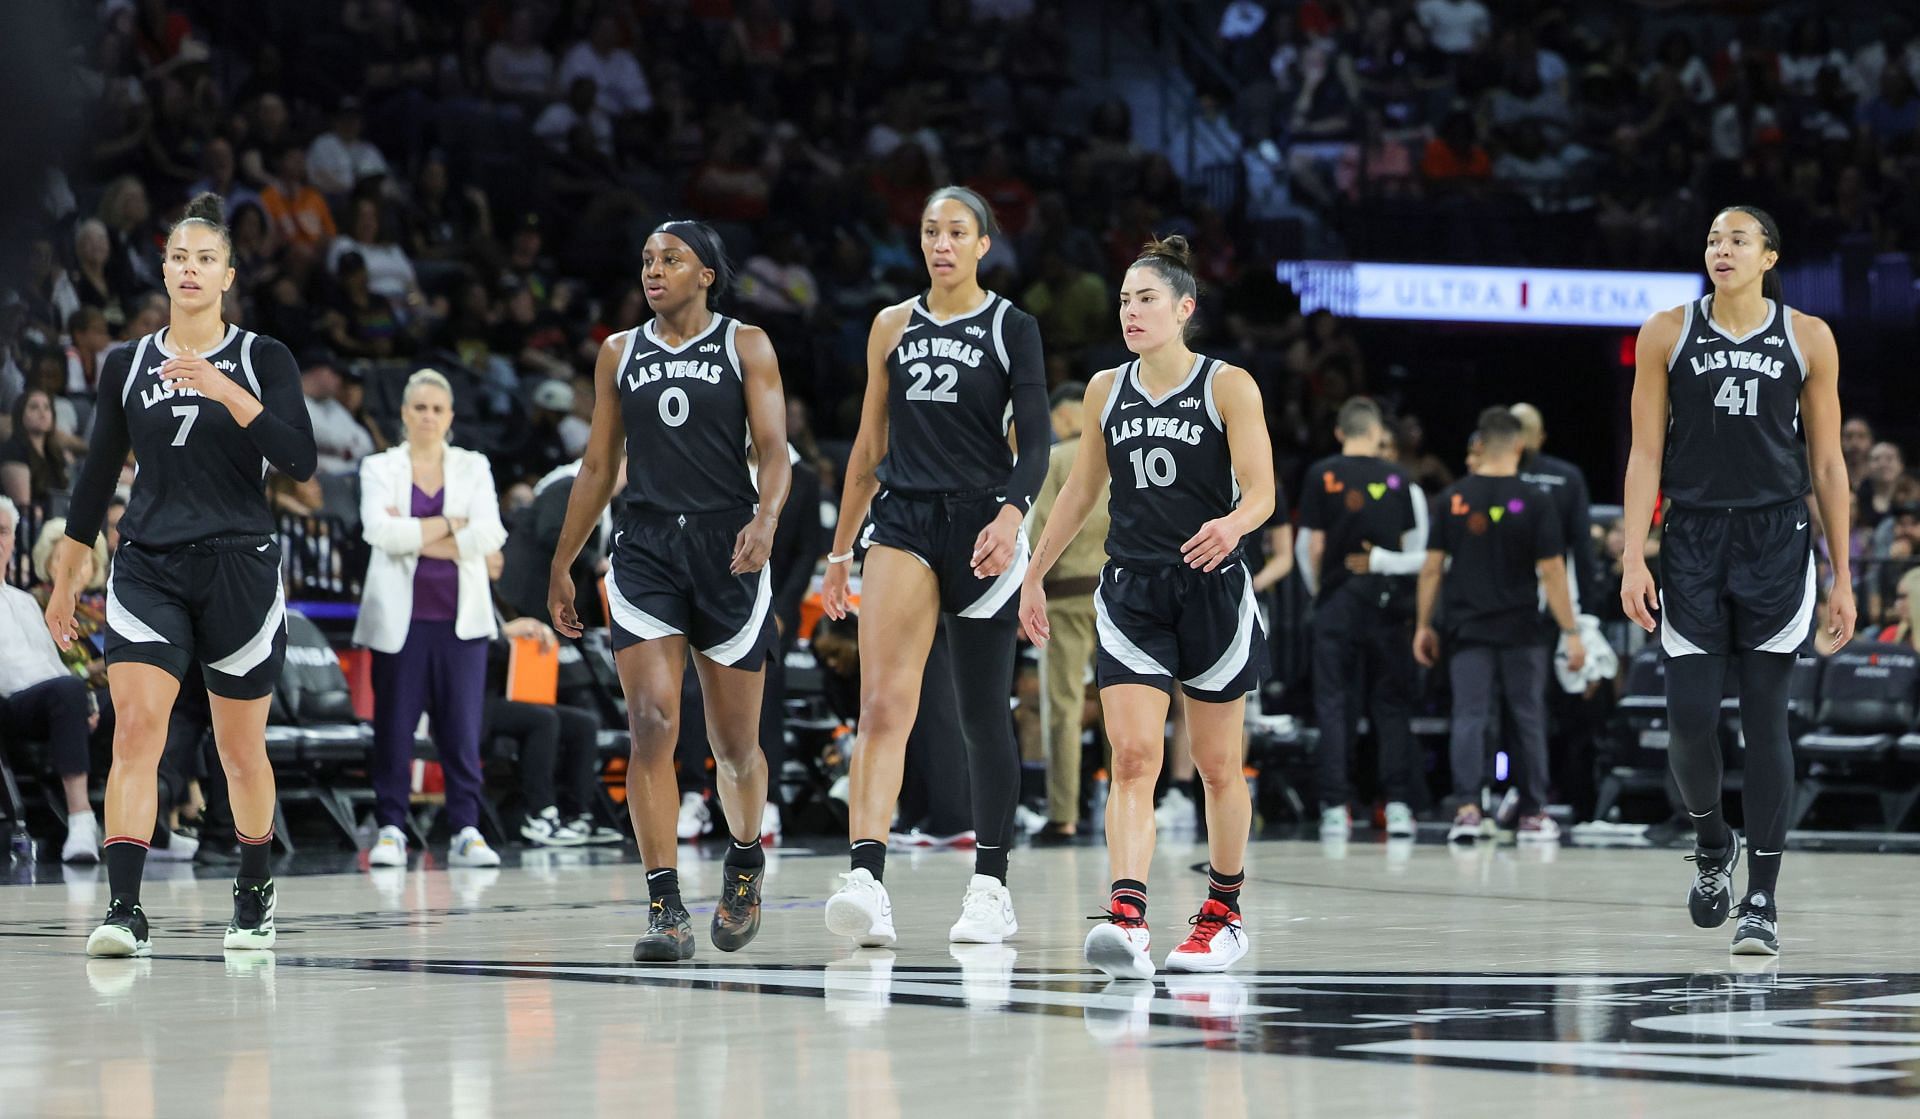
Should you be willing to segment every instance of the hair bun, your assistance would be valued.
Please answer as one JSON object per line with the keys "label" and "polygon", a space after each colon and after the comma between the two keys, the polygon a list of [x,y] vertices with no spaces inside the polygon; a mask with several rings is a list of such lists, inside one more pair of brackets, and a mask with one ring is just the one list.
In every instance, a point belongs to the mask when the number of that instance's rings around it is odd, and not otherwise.
{"label": "hair bun", "polygon": [[194,197],[187,205],[183,220],[201,220],[217,226],[223,226],[225,222],[225,202],[219,194],[212,192],[202,192]]}
{"label": "hair bun", "polygon": [[1189,241],[1184,235],[1175,234],[1167,237],[1148,241],[1141,250],[1141,259],[1160,259],[1177,266],[1191,274],[1194,270],[1194,255]]}

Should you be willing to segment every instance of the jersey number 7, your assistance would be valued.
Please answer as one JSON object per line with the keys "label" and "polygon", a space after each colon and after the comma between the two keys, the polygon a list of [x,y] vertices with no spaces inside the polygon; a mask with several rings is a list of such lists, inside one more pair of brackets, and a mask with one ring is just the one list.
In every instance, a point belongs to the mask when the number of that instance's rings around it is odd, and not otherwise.
{"label": "jersey number 7", "polygon": [[177,447],[185,445],[190,432],[196,421],[199,411],[198,407],[182,406],[174,406],[171,410],[172,414],[181,421],[180,425],[170,445]]}

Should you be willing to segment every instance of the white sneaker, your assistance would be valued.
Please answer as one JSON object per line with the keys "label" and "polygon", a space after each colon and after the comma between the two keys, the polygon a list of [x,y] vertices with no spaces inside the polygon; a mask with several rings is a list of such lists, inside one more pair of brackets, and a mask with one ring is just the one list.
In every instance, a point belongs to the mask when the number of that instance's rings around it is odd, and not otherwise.
{"label": "white sneaker", "polygon": [[1087,963],[1115,979],[1150,979],[1156,974],[1156,968],[1150,956],[1150,931],[1144,923],[1124,925],[1116,921],[1108,921],[1096,925],[1089,933],[1084,943],[1084,955]]}
{"label": "white sneaker", "polygon": [[778,806],[770,802],[764,806],[760,828],[760,837],[763,845],[773,845],[778,843],[782,834],[781,812]]}
{"label": "white sneaker", "polygon": [[1395,801],[1387,804],[1385,811],[1386,832],[1389,838],[1415,838],[1418,830],[1414,814],[1406,803]]}
{"label": "white sneaker", "polygon": [[1030,836],[1036,834],[1045,827],[1048,821],[1046,816],[1033,810],[1023,803],[1017,805],[1015,811],[1015,827],[1022,833]]}
{"label": "white sneaker", "polygon": [[1319,834],[1322,839],[1350,839],[1352,829],[1350,813],[1345,805],[1324,808],[1320,819]]}
{"label": "white sneaker", "polygon": [[585,844],[598,845],[615,845],[623,843],[625,838],[621,831],[598,823],[591,813],[581,813],[570,822],[571,829],[583,836]]}
{"label": "white sneaker", "polygon": [[677,836],[682,841],[696,840],[712,832],[712,815],[704,797],[700,793],[688,792],[683,795],[677,823]]}
{"label": "white sneaker", "polygon": [[1523,843],[1557,844],[1561,837],[1561,829],[1553,818],[1543,813],[1522,817],[1519,822],[1517,832],[1517,841]]}
{"label": "white sneaker", "polygon": [[407,866],[408,842],[405,832],[400,827],[388,825],[381,828],[375,845],[368,851],[369,867],[403,867]]}
{"label": "white sneaker", "polygon": [[841,875],[845,883],[828,901],[825,908],[825,919],[828,929],[837,935],[852,938],[859,947],[891,947],[896,941],[890,897],[883,883],[874,879],[868,870],[857,869]]}
{"label": "white sneaker", "polygon": [[1231,911],[1223,904],[1208,898],[1193,924],[1193,930],[1184,942],[1174,948],[1165,959],[1168,971],[1205,972],[1224,971],[1247,954],[1249,946],[1239,914]]}
{"label": "white sneaker", "polygon": [[202,842],[197,836],[174,830],[169,837],[168,846],[151,848],[148,857],[150,861],[163,862],[189,863],[193,861]]}
{"label": "white sneaker", "polygon": [[950,942],[961,944],[998,944],[1016,934],[1018,930],[1010,891],[1004,883],[988,875],[973,874],[963,901],[962,914],[950,931]]}
{"label": "white sneaker", "polygon": [[534,845],[548,847],[568,847],[584,845],[588,841],[587,836],[578,832],[570,822],[563,820],[555,806],[548,806],[537,815],[526,817],[520,829],[520,835]]}
{"label": "white sneaker", "polygon": [[1194,831],[1197,827],[1197,809],[1193,800],[1178,786],[1170,786],[1154,813],[1156,825],[1163,831]]}
{"label": "white sneaker", "polygon": [[456,834],[450,843],[448,862],[449,867],[474,868],[496,868],[500,866],[500,857],[488,844],[476,827],[468,826]]}
{"label": "white sneaker", "polygon": [[101,835],[97,816],[90,811],[83,814],[70,815],[67,820],[68,832],[62,848],[61,862],[69,864],[97,863],[99,859]]}

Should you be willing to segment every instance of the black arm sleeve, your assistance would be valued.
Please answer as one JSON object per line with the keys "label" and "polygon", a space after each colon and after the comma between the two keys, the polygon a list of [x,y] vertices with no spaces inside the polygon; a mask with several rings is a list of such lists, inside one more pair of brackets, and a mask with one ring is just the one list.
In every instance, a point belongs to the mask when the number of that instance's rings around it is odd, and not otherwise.
{"label": "black arm sleeve", "polygon": [[1007,341],[1011,380],[1011,401],[1017,442],[1016,461],[1008,483],[1007,502],[1016,506],[1023,514],[1029,511],[1044,482],[1048,466],[1051,431],[1045,365],[1037,320],[1022,312],[1017,322],[1011,325]]}
{"label": "black arm sleeve", "polygon": [[285,345],[275,340],[262,338],[256,348],[254,370],[259,382],[263,411],[245,430],[256,448],[275,469],[297,481],[308,481],[317,469],[317,450],[309,413],[305,405],[297,363]]}
{"label": "black arm sleeve", "polygon": [[775,582],[772,598],[772,607],[791,635],[796,632],[800,605],[809,588],[817,561],[826,548],[822,541],[824,533],[819,513],[821,487],[818,473],[804,461],[792,467],[792,485],[777,526],[772,559]]}
{"label": "black arm sleeve", "polygon": [[67,537],[92,548],[104,522],[107,508],[130,449],[130,441],[122,400],[125,383],[130,373],[135,345],[126,345],[108,354],[98,384],[98,395],[88,453],[70,498],[66,530]]}

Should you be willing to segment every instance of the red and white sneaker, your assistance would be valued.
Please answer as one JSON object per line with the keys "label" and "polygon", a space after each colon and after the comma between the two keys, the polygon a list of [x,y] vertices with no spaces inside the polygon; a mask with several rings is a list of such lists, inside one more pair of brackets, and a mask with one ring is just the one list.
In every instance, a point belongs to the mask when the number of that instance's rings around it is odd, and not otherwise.
{"label": "red and white sneaker", "polygon": [[1192,929],[1188,937],[1168,954],[1165,966],[1169,971],[1216,972],[1224,971],[1246,955],[1249,946],[1240,915],[1219,901],[1209,898],[1195,917],[1191,919]]}
{"label": "red and white sneaker", "polygon": [[1117,980],[1138,980],[1151,979],[1157,971],[1150,955],[1150,931],[1145,921],[1130,915],[1131,911],[1123,911],[1126,915],[1114,915],[1094,927],[1085,940],[1084,953],[1087,963]]}

